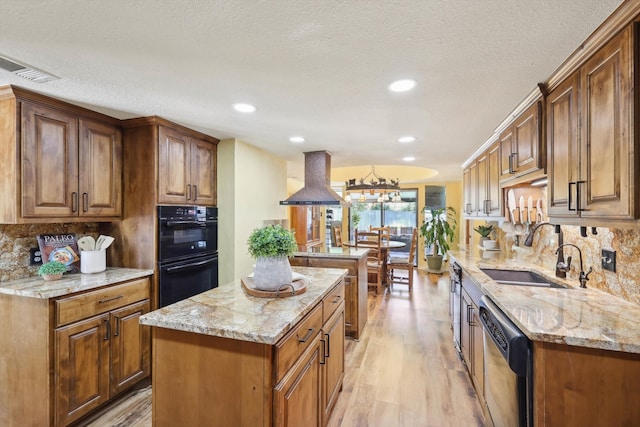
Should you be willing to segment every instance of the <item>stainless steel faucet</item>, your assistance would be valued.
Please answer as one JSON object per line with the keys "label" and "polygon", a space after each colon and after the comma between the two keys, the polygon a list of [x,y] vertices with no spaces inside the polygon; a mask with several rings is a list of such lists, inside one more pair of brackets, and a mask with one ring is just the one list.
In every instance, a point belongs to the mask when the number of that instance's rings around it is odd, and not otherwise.
{"label": "stainless steel faucet", "polygon": [[532,246],[534,234],[537,229],[544,225],[554,226],[555,232],[558,236],[558,248],[555,253],[557,254],[557,259],[556,263],[555,276],[559,278],[566,278],[566,271],[558,267],[564,263],[564,253],[562,249],[563,243],[563,236],[562,231],[560,225],[556,225],[546,222],[539,222],[529,229],[529,233],[524,241],[524,245],[528,247]]}
{"label": "stainless steel faucet", "polygon": [[[579,280],[581,288],[586,288],[586,283],[589,279],[588,277],[592,272],[594,268],[590,267],[588,272],[585,273],[583,266],[583,260],[581,251],[579,247],[573,244],[568,243],[566,244],[560,245],[556,252],[556,253],[564,246],[571,246],[577,249],[579,253],[580,261],[580,267]],[[566,263],[560,264],[556,266],[566,272],[570,269],[571,261],[571,256],[569,256]]]}

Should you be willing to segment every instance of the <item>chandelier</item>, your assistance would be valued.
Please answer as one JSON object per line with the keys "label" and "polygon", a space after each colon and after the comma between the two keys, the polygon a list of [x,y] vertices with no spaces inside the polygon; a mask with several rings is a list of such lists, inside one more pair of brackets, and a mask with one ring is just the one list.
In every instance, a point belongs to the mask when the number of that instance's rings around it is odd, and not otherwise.
{"label": "chandelier", "polygon": [[[347,193],[344,200],[351,203],[351,197],[350,192],[360,192],[358,202],[367,202],[366,193],[373,196],[377,193],[380,193],[376,200],[378,203],[389,202],[401,202],[399,179],[386,179],[376,174],[375,170],[375,166],[371,165],[371,171],[357,182],[355,178],[345,181],[345,189]],[[364,182],[370,177],[369,182]]]}

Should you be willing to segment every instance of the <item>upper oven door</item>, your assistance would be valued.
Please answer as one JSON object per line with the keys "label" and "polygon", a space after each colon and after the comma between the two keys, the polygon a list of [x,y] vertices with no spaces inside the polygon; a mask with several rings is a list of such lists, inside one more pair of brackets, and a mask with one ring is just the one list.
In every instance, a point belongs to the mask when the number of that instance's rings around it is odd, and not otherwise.
{"label": "upper oven door", "polygon": [[198,220],[194,219],[161,219],[159,223],[159,261],[164,261],[172,259],[181,259],[198,255],[207,254],[215,254],[217,251],[217,219]]}

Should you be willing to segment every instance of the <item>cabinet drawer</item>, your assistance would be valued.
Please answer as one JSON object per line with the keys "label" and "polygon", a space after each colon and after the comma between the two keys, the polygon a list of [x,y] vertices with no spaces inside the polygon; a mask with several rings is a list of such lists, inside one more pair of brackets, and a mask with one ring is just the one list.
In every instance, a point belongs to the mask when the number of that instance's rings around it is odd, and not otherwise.
{"label": "cabinet drawer", "polygon": [[322,327],[322,313],[321,304],[318,304],[305,318],[276,345],[276,355],[275,360],[276,368],[276,382],[279,382],[308,346],[312,343]]}
{"label": "cabinet drawer", "polygon": [[112,286],[63,299],[56,300],[55,305],[56,327],[62,325],[79,320],[142,300],[149,298],[149,279],[145,278],[118,285]]}
{"label": "cabinet drawer", "polygon": [[323,308],[323,323],[327,321],[345,299],[345,292],[344,279],[339,284],[334,287],[330,292],[323,300],[322,304]]}

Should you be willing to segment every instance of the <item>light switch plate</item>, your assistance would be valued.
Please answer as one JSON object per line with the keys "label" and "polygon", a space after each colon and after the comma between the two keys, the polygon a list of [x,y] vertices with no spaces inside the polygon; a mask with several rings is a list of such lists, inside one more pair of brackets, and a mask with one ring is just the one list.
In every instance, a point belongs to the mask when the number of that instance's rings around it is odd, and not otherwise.
{"label": "light switch plate", "polygon": [[616,271],[616,251],[608,250],[603,249],[601,254],[602,256],[602,267],[604,270],[608,270],[614,272]]}

